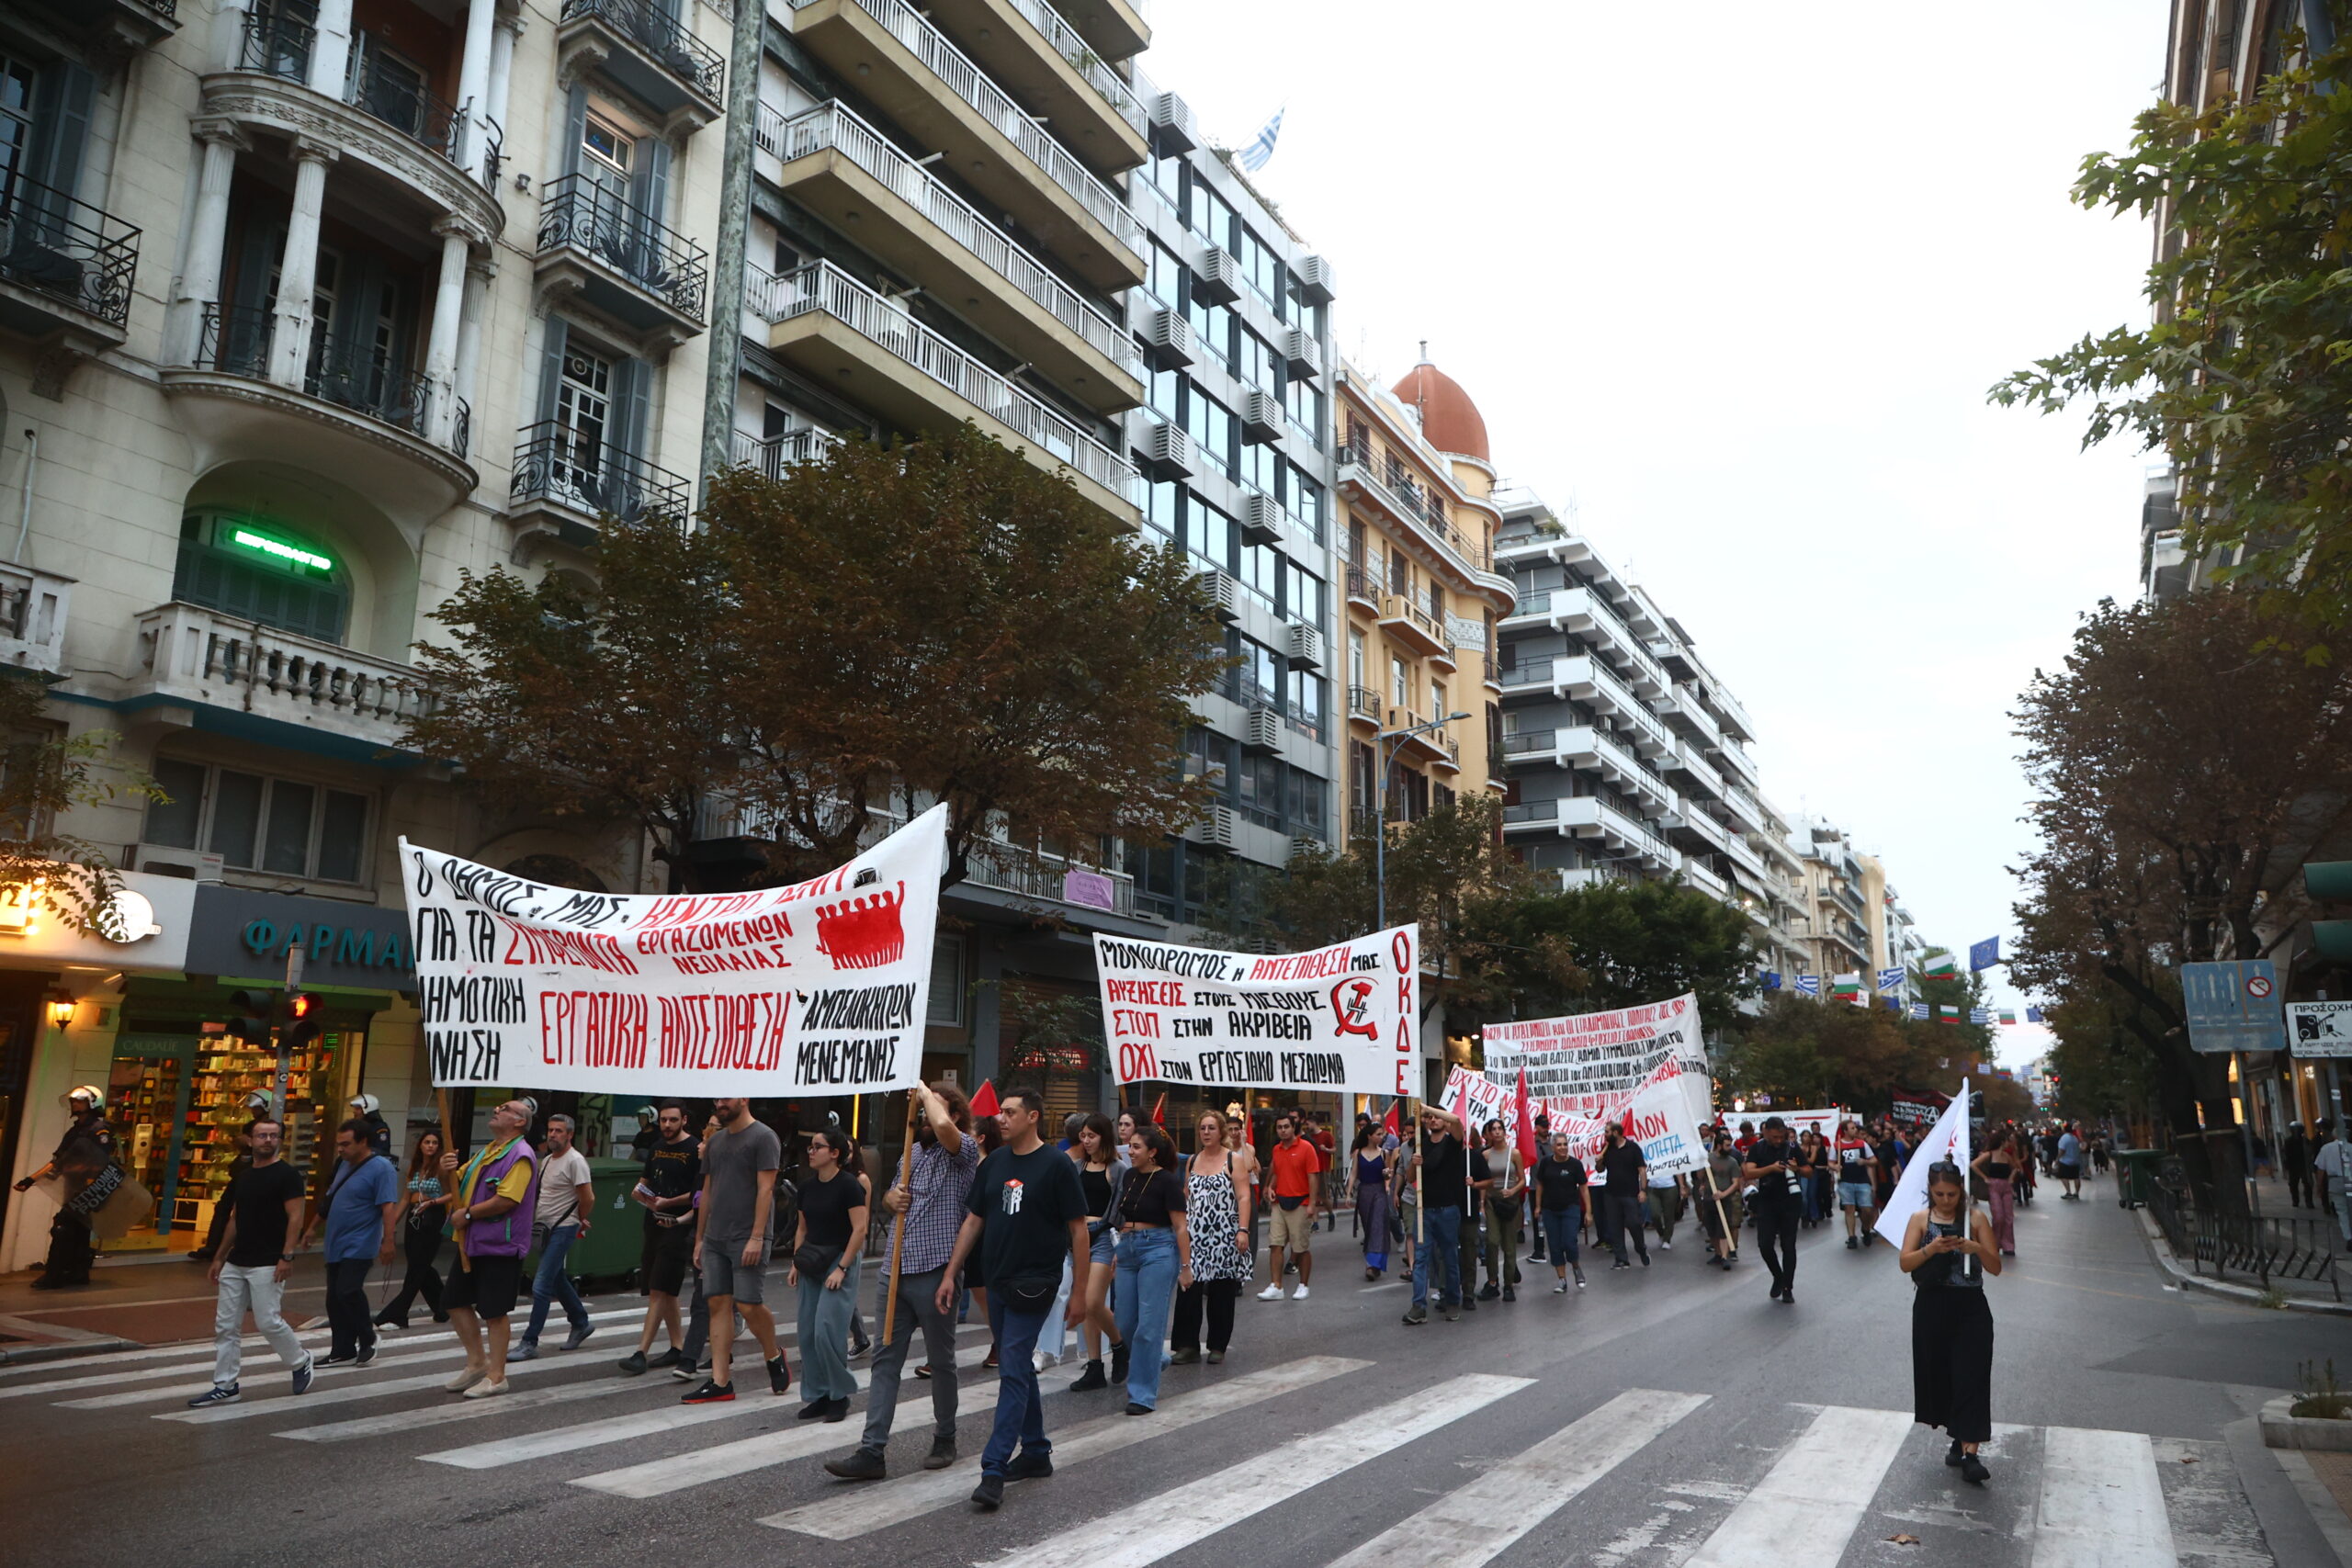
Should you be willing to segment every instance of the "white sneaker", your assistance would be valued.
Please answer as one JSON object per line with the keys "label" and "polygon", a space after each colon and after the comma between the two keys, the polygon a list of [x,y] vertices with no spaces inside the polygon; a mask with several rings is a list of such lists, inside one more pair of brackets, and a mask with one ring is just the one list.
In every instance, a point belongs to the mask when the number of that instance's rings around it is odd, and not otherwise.
{"label": "white sneaker", "polygon": [[1279,1301],[1284,1299],[1284,1292],[1278,1282],[1271,1284],[1258,1293],[1257,1299],[1267,1302]]}
{"label": "white sneaker", "polygon": [[1060,1359],[1053,1353],[1039,1350],[1033,1353],[1033,1366],[1035,1371],[1041,1373],[1057,1365]]}
{"label": "white sneaker", "polygon": [[479,1399],[506,1394],[510,1390],[510,1384],[505,1379],[493,1380],[485,1376],[464,1392],[464,1397],[470,1399]]}
{"label": "white sneaker", "polygon": [[469,1365],[464,1371],[446,1382],[444,1386],[447,1392],[458,1393],[466,1393],[477,1383],[485,1381],[487,1377],[487,1367]]}
{"label": "white sneaker", "polygon": [[1291,1299],[1297,1301],[1303,1301],[1308,1298],[1308,1287],[1303,1284],[1297,1287]]}

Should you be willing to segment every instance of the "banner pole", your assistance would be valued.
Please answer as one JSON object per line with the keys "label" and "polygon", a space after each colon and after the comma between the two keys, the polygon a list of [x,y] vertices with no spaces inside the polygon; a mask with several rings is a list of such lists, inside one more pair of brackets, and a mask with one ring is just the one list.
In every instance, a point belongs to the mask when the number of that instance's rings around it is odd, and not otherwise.
{"label": "banner pole", "polygon": [[1424,1146],[1420,1101],[1415,1098],[1408,1100],[1413,1121],[1415,1155],[1414,1168],[1414,1191],[1416,1214],[1415,1241],[1418,1263],[1426,1244],[1426,1216],[1422,1190]]}
{"label": "banner pole", "polygon": [[[443,1154],[452,1153],[456,1150],[450,1135],[450,1108],[449,1092],[447,1088],[436,1088],[435,1091],[442,1149]],[[462,1235],[456,1238],[461,1269],[469,1274],[471,1270],[470,1258],[466,1251]]]}
{"label": "banner pole", "polygon": [[899,1215],[892,1240],[888,1274],[888,1287],[880,1344],[885,1349],[894,1342],[896,1311],[899,1303],[903,1244],[911,1209],[911,1161],[922,1097],[919,1089],[910,1089],[899,1183],[908,1196],[908,1211]]}

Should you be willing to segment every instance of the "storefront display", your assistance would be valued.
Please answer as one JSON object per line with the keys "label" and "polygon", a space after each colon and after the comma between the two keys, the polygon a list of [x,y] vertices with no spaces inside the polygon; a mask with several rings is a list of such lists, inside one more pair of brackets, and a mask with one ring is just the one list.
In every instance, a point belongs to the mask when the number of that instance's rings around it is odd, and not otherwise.
{"label": "storefront display", "polygon": [[153,1196],[156,1204],[149,1219],[107,1247],[116,1253],[164,1247],[173,1230],[173,1201],[177,1183],[176,1135],[187,1113],[192,1056],[186,1041],[171,1037],[141,1041],[134,1037],[121,1037],[110,1068],[107,1093],[108,1114],[124,1169]]}

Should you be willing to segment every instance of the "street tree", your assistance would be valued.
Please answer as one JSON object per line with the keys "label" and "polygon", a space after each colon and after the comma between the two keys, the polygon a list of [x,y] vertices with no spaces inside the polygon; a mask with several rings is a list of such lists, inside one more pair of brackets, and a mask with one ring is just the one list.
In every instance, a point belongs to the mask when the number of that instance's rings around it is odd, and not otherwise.
{"label": "street tree", "polygon": [[1994,386],[1993,400],[2050,412],[2086,400],[2091,410],[2084,446],[2127,436],[2165,455],[2177,475],[2188,549],[2254,581],[2279,619],[2270,629],[2321,660],[2352,616],[2352,29],[2339,45],[2306,59],[2299,31],[2286,37],[2286,61],[2244,99],[2223,95],[2204,109],[2164,101],[2139,116],[2127,151],[2086,158],[2073,195],[2082,207],[2159,220],[2165,240],[2143,280],[2152,322],[2095,333]]}
{"label": "street tree", "polygon": [[56,822],[70,808],[128,799],[144,801],[164,799],[145,773],[114,760],[115,733],[98,728],[69,736],[47,716],[44,682],[25,672],[0,673],[0,898],[28,910],[44,910],[78,931],[104,930],[122,879],[99,845],[57,830]]}
{"label": "street tree", "polygon": [[[1570,889],[1542,892],[1493,908],[1489,942],[1503,960],[1503,971],[1521,1017],[1634,1007],[1694,993],[1704,1026],[1718,1031],[1734,1021],[1738,1002],[1756,992],[1757,929],[1744,912],[1678,879],[1660,882],[1598,882]],[[1581,984],[1573,991],[1551,984],[1544,964],[1527,961],[1555,952],[1573,956]]]}
{"label": "street tree", "polygon": [[1191,704],[1227,667],[1220,636],[1179,552],[1152,547],[1027,457],[969,428],[903,446],[848,441],[775,479],[740,468],[713,477],[697,519],[605,520],[593,581],[554,572],[531,584],[503,570],[468,579],[435,614],[450,642],[419,649],[438,704],[411,725],[409,745],[461,764],[473,787],[508,809],[639,828],[680,889],[711,885],[691,849],[714,807],[766,846],[764,880],[792,880],[846,860],[884,817],[905,818],[941,801],[948,806],[949,884],[963,879],[989,839],[1052,846],[1096,862],[1111,835],[1159,837],[1198,819],[1207,786],[1183,778],[1177,753]]}
{"label": "street tree", "polygon": [[2081,620],[2063,668],[2037,673],[2016,712],[2038,846],[2018,873],[2025,887],[2012,979],[2066,1006],[2093,998],[2151,1054],[2158,1108],[2203,1201],[2243,1205],[2242,1160],[2225,1057],[2193,1050],[2179,997],[2178,964],[2261,955],[2256,911],[2341,814],[2352,776],[2346,677],[2283,650],[2274,635],[2281,623],[2255,593],[2219,588],[2163,604],[2102,605]]}

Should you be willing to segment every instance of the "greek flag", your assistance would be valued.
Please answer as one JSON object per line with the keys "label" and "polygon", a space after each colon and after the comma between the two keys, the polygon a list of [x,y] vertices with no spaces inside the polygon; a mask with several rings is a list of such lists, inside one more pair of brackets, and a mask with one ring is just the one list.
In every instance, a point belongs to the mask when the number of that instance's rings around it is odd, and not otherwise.
{"label": "greek flag", "polygon": [[1930,1016],[1930,1006],[1925,1003],[1914,1003],[1910,1009],[1910,1017],[1917,1021],[1928,1021]]}
{"label": "greek flag", "polygon": [[1975,1025],[1988,1025],[1991,1021],[1989,1010],[1982,1008],[1973,1008],[1969,1010],[1969,1021]]}
{"label": "greek flag", "polygon": [[1261,129],[1255,139],[1237,153],[1237,160],[1247,172],[1255,173],[1262,169],[1272,157],[1286,107],[1278,108],[1274,115]]}
{"label": "greek flag", "polygon": [[1882,994],[1899,992],[1905,982],[1905,971],[1901,965],[1886,967],[1879,971],[1876,989]]}
{"label": "greek flag", "polygon": [[1804,975],[1797,977],[1794,988],[1800,994],[1817,998],[1820,994],[1821,985],[1820,976],[1816,975]]}

